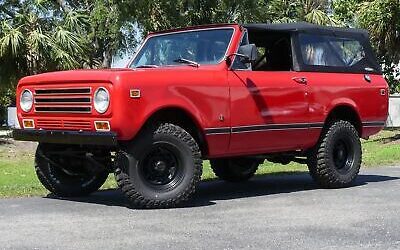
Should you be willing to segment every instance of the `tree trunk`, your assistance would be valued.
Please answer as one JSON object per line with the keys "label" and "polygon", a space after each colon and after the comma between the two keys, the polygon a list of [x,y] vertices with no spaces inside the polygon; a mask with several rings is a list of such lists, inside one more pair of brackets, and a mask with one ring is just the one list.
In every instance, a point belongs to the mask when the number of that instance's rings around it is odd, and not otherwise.
{"label": "tree trunk", "polygon": [[104,53],[103,59],[102,68],[111,68],[112,60],[112,54],[111,50],[107,49],[106,49]]}
{"label": "tree trunk", "polygon": [[69,8],[64,0],[54,0],[57,4],[58,5],[59,5],[61,9],[65,12],[69,12],[70,10],[70,8]]}

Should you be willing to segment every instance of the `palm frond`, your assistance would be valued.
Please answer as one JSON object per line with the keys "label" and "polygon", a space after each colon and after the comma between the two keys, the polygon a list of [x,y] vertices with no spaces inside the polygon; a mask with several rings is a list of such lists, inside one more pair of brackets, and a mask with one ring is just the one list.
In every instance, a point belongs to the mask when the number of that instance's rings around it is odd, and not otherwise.
{"label": "palm frond", "polygon": [[56,67],[58,70],[62,70],[71,69],[75,68],[79,66],[79,63],[74,56],[61,47],[57,46],[54,46],[52,49],[52,56],[54,59],[56,63]]}
{"label": "palm frond", "polygon": [[77,11],[71,11],[67,13],[64,18],[64,24],[65,28],[69,30],[73,30],[78,33],[83,33],[83,30],[84,32],[86,26],[88,26],[89,18],[89,16],[81,12]]}
{"label": "palm frond", "polygon": [[3,22],[1,25],[3,32],[2,30],[2,35],[0,39],[0,56],[3,56],[9,52],[11,52],[11,55],[15,57],[16,56],[18,55],[19,51],[23,45],[23,42],[24,38],[22,33],[20,27],[13,27],[7,22]]}
{"label": "palm frond", "polygon": [[29,47],[32,53],[38,56],[42,54],[46,54],[48,50],[48,48],[51,43],[50,42],[51,40],[49,36],[43,33],[41,27],[37,29],[33,30],[28,34],[27,41],[29,43]]}
{"label": "palm frond", "polygon": [[76,33],[71,32],[67,30],[60,26],[56,28],[56,32],[54,34],[52,38],[52,41],[59,46],[72,53],[82,54],[84,50],[83,46],[84,42],[84,39]]}
{"label": "palm frond", "polygon": [[304,17],[306,21],[312,23],[320,25],[330,25],[337,26],[341,25],[340,21],[338,21],[331,17],[325,12],[323,10],[317,9],[311,9]]}

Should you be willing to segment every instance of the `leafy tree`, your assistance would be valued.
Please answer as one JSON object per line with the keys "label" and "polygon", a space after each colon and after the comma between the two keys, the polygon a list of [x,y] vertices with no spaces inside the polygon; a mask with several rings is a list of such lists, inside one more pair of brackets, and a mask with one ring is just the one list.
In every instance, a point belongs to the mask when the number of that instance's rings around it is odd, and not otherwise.
{"label": "leafy tree", "polygon": [[338,23],[331,15],[327,14],[329,6],[328,0],[296,0],[292,1],[286,0],[246,0],[242,1],[236,0],[231,1],[227,0],[176,0],[173,5],[170,0],[139,0],[134,3],[128,5],[127,12],[133,12],[141,28],[145,31],[155,31],[177,27],[192,25],[215,23],[228,23],[235,22],[239,23],[256,22],[283,22],[306,21],[318,24],[331,25],[337,25]]}
{"label": "leafy tree", "polygon": [[136,43],[135,37],[136,31],[133,24],[134,20],[131,13],[121,11],[126,7],[125,1],[103,0],[86,1],[76,0],[52,0],[58,5],[59,9],[63,15],[67,16],[77,12],[85,16],[86,21],[77,25],[82,29],[85,34],[87,49],[87,57],[88,61],[86,67],[102,67],[106,68],[111,66],[113,56],[117,53],[122,53],[127,49],[133,48]]}
{"label": "leafy tree", "polygon": [[0,90],[3,94],[1,101],[3,107],[9,105],[14,96],[10,96],[10,89],[14,89],[15,83],[20,77],[47,71],[69,69],[79,67],[84,59],[85,46],[83,34],[76,31],[79,27],[70,22],[75,14],[66,16],[62,19],[49,10],[51,5],[43,1],[27,1],[5,1],[0,4],[0,10],[2,10],[0,17],[0,69],[1,81]]}
{"label": "leafy tree", "polygon": [[328,1],[322,0],[297,0],[293,1],[283,0],[272,0],[269,4],[267,15],[270,19],[269,22],[288,22],[305,21],[321,25],[330,25],[336,26],[341,24],[329,14],[329,5]]}
{"label": "leafy tree", "polygon": [[380,57],[385,57],[392,60],[397,61],[400,59],[400,5],[398,0],[376,0],[370,2],[366,1],[361,4],[358,13],[358,23],[360,27],[368,29],[372,40]]}
{"label": "leafy tree", "polygon": [[373,1],[365,1],[360,4],[357,13],[357,23],[359,26],[368,30],[370,34],[372,43],[377,53],[378,57],[383,64],[383,70],[392,92],[399,92],[399,81],[395,79],[400,75],[400,73],[394,69],[399,64],[400,56],[400,5],[398,0],[377,0]]}
{"label": "leafy tree", "polygon": [[333,17],[340,22],[346,26],[351,27],[357,26],[356,25],[356,16],[358,9],[359,3],[363,1],[357,0],[333,0],[332,5]]}
{"label": "leafy tree", "polygon": [[[135,41],[135,33],[131,24],[132,16],[122,16],[121,10],[124,5],[121,1],[105,0],[86,1],[70,0],[2,0],[0,4],[0,93],[9,93],[8,89],[12,88],[21,77],[48,71],[82,68],[110,67],[112,62],[112,56],[118,53],[122,53],[125,49],[134,47]],[[8,105],[12,98],[1,98],[0,108]]]}

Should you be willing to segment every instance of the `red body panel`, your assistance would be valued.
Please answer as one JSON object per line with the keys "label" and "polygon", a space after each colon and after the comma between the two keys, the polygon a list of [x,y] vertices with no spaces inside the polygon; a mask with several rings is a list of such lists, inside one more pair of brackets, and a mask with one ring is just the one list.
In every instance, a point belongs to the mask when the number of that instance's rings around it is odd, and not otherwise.
{"label": "red body panel", "polygon": [[[295,72],[277,72],[245,71],[232,71],[228,73],[231,90],[231,123],[232,127],[238,127],[260,125],[274,125],[297,124],[308,123],[308,106],[305,95],[306,91],[306,86],[298,84],[291,79],[299,73]],[[232,134],[231,138],[230,151],[239,153],[246,152],[258,153],[262,152],[285,151],[309,147],[315,142],[310,140],[307,128],[292,129],[288,130],[283,127],[279,127],[269,130],[258,130],[256,126],[254,131],[239,132]],[[243,141],[248,141],[252,143],[243,143]]]}
{"label": "red body panel", "polygon": [[[314,122],[323,121],[334,108],[341,105],[352,107],[358,114],[361,122],[371,122],[378,121],[385,122],[388,115],[388,85],[381,75],[370,75],[371,82],[367,82],[364,78],[364,74],[324,73],[312,73],[302,72],[301,75],[307,78],[308,82],[307,87],[309,92],[308,97],[310,117],[310,122]],[[367,126],[363,126],[362,131],[362,137],[368,137],[380,131],[384,125],[372,128]],[[384,94],[380,91],[384,90]]]}
{"label": "red body panel", "polygon": [[[111,94],[111,104],[106,114],[99,114],[94,111],[90,114],[73,114],[22,112],[18,104],[18,117],[21,125],[23,119],[34,119],[37,129],[94,130],[93,121],[109,121],[112,131],[116,132],[120,141],[134,140],[137,133],[152,114],[165,108],[178,108],[185,111],[193,120],[206,140],[209,158],[215,157],[257,154],[310,148],[316,143],[320,135],[322,126],[330,111],[341,105],[352,107],[358,114],[361,122],[384,122],[387,116],[388,104],[387,85],[381,75],[371,75],[371,82],[364,81],[364,74],[327,73],[230,71],[224,60],[219,65],[194,67],[186,65],[160,68],[141,69],[83,70],[49,73],[23,78],[18,85],[17,93],[18,99],[22,90],[40,88],[63,88],[90,87],[92,93],[100,86],[105,87]],[[234,53],[237,49],[242,32],[238,25],[228,25],[235,28],[234,36],[227,54]],[[382,126],[364,124],[361,136],[367,137],[381,130]],[[130,98],[130,89],[138,89],[141,93],[141,98]],[[307,85],[294,81],[297,76],[307,78]],[[267,126],[268,130],[259,128]]]}

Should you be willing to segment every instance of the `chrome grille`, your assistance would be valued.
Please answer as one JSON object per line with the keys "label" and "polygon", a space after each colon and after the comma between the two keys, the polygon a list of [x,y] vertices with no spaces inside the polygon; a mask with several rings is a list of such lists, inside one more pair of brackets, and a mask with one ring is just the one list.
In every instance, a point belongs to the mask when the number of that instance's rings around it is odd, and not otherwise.
{"label": "chrome grille", "polygon": [[35,112],[58,113],[91,113],[92,109],[92,101],[91,92],[92,92],[90,87],[82,87],[78,88],[57,88],[35,89],[34,95]]}
{"label": "chrome grille", "polygon": [[46,119],[37,119],[36,124],[37,128],[46,129],[52,129],[56,130],[60,129],[73,130],[91,130],[92,126],[90,121],[84,120],[72,120],[64,119],[66,120]]}
{"label": "chrome grille", "polygon": [[45,129],[62,128],[62,121],[60,120],[50,120],[38,119],[36,122],[36,126],[39,128]]}

